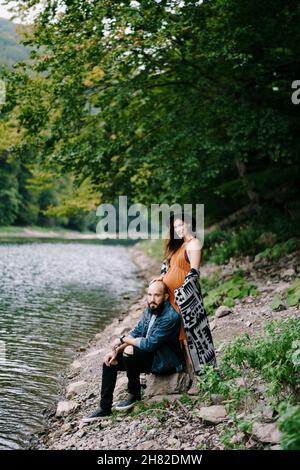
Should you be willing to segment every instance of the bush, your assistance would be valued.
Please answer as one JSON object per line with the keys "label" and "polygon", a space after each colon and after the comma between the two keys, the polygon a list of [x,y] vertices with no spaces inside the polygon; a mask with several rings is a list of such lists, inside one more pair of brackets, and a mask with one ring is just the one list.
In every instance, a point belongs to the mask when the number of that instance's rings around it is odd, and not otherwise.
{"label": "bush", "polygon": [[282,432],[281,445],[282,449],[287,450],[300,450],[300,409],[299,405],[294,407],[289,407],[281,416],[278,421],[280,431]]}

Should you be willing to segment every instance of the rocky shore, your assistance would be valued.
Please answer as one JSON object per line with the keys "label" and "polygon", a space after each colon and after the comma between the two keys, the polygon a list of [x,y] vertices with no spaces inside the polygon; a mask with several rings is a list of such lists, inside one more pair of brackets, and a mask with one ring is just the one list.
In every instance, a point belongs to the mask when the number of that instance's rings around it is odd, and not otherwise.
{"label": "rocky shore", "polygon": [[[132,412],[126,414],[114,412],[112,416],[93,423],[85,423],[81,420],[99,406],[99,387],[102,359],[113,339],[129,331],[137,322],[146,304],[146,286],[150,279],[159,273],[159,263],[154,259],[148,257],[136,248],[130,248],[140,274],[145,281],[145,287],[132,306],[103,331],[97,334],[93,340],[79,351],[64,376],[59,403],[45,410],[46,431],[32,439],[31,449],[97,449],[101,450],[126,449],[154,450],[158,449],[226,449],[220,437],[220,432],[224,424],[230,425],[223,396],[211,396],[212,403],[203,403],[196,386],[196,381],[189,387],[190,377],[186,374],[158,380],[153,376],[144,377],[145,384],[144,401],[138,403]],[[225,279],[237,269],[242,270],[248,278],[255,282],[259,295],[255,297],[249,296],[236,302],[234,309],[219,307],[215,315],[209,319],[218,356],[222,353],[224,346],[237,336],[247,332],[251,335],[261,332],[265,322],[274,318],[293,317],[299,315],[298,307],[283,308],[276,311],[271,309],[270,304],[273,294],[282,292],[299,271],[299,253],[290,253],[275,263],[266,263],[258,258],[251,260],[247,258],[238,261],[233,259],[226,265],[220,266],[208,264],[201,266],[201,276],[207,276],[220,269]],[[265,402],[263,384],[257,383],[257,401],[251,415],[254,425],[250,436],[243,432],[238,433],[234,438],[237,443],[243,443],[244,449],[265,448],[279,449],[280,436],[271,410]],[[126,378],[124,372],[118,379],[115,396],[116,400],[126,395]]]}

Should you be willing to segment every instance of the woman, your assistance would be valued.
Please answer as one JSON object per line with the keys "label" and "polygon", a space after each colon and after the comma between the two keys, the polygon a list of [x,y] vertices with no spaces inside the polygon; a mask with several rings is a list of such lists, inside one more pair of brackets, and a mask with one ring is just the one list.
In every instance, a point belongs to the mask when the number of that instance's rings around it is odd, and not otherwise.
{"label": "woman", "polygon": [[161,270],[162,275],[154,280],[159,279],[163,280],[169,289],[169,300],[176,311],[182,315],[182,325],[180,333],[180,340],[186,353],[188,361],[192,365],[194,372],[200,371],[203,364],[216,365],[215,353],[210,329],[203,303],[201,288],[199,284],[199,271],[201,259],[201,242],[191,233],[195,231],[195,220],[188,214],[176,214],[170,217],[169,228],[169,235],[165,242],[165,260]]}

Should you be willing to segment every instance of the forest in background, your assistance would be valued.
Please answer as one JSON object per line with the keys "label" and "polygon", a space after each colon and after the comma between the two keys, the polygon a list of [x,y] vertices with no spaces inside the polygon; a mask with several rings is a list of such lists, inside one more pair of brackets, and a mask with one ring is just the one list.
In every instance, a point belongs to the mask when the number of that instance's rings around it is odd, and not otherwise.
{"label": "forest in background", "polygon": [[[260,231],[273,230],[281,240],[294,235],[300,226],[299,187],[299,107],[291,102],[292,84],[299,76],[299,35],[300,5],[295,1],[268,0],[262,5],[249,0],[159,1],[95,1],[91,2],[73,1],[49,1],[33,25],[25,27],[23,43],[30,48],[30,60],[1,72],[7,86],[7,100],[0,114],[1,137],[0,144],[1,159],[0,224],[26,224],[86,226],[86,214],[94,221],[91,211],[100,202],[116,202],[118,195],[128,195],[129,202],[156,203],[205,203],[205,226],[229,219],[234,213],[233,222],[242,220],[262,227]],[[26,9],[39,2],[33,0],[21,0],[18,7]]]}

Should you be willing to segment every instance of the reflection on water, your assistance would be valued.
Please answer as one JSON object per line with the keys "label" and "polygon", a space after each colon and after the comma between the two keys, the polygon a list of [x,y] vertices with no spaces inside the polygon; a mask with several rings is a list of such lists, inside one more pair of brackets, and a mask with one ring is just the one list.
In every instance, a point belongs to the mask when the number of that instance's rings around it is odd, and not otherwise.
{"label": "reflection on water", "polygon": [[126,248],[115,245],[68,243],[33,243],[24,245],[12,244],[0,244],[0,338],[6,349],[6,361],[0,360],[0,449],[16,449],[26,447],[30,434],[41,430],[42,410],[56,399],[59,374],[69,362],[72,357],[74,349],[85,343],[96,332],[111,320],[125,304],[124,294],[129,295],[128,303],[133,298],[142,285],[136,278],[136,269]]}

